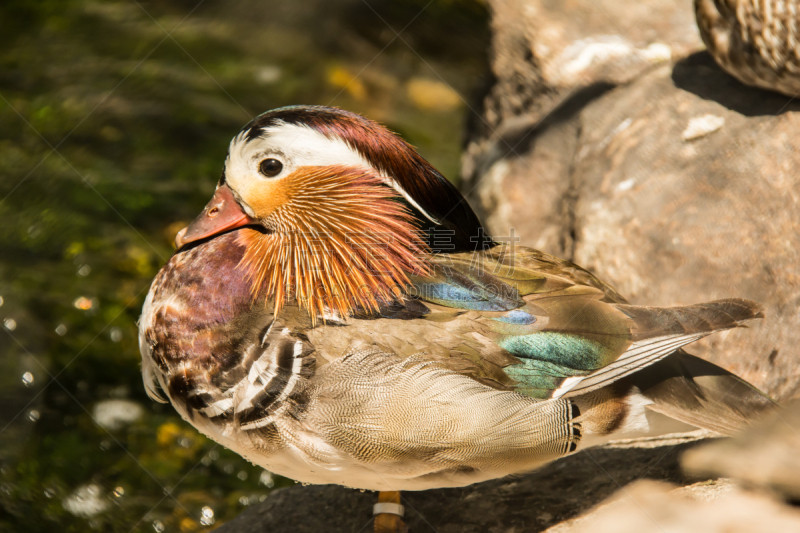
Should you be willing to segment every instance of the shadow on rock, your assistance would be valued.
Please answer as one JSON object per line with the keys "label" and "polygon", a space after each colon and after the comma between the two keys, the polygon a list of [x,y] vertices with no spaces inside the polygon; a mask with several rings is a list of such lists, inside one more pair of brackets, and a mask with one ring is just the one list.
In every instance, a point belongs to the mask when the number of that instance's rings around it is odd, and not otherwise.
{"label": "shadow on rock", "polygon": [[528,153],[532,148],[537,138],[551,128],[575,119],[585,107],[616,87],[615,83],[597,82],[589,85],[573,89],[552,103],[552,107],[545,105],[535,113],[520,116],[509,119],[499,126],[491,137],[487,146],[477,158],[476,171],[472,179],[479,179],[485,175],[494,163],[505,158],[516,158]]}
{"label": "shadow on rock", "polygon": [[749,117],[762,116],[772,116],[800,110],[800,99],[745,85],[728,74],[718,66],[708,52],[702,51],[691,55],[678,61],[673,68],[672,79],[676,87],[692,93],[704,99],[714,101],[728,109]]}
{"label": "shadow on rock", "polygon": [[[680,467],[678,459],[681,453],[702,441],[682,439],[680,444],[665,445],[663,440],[641,440],[624,447],[603,447],[590,449],[550,464],[528,475],[491,481],[467,487],[403,493],[403,502],[406,508],[406,521],[411,532],[436,531],[441,533],[480,532],[489,530],[539,532],[588,510],[631,482],[644,478],[680,483],[688,482]],[[333,486],[297,486],[275,491],[267,499],[216,530],[220,533],[237,533],[372,532],[371,509],[377,498],[376,494]]]}

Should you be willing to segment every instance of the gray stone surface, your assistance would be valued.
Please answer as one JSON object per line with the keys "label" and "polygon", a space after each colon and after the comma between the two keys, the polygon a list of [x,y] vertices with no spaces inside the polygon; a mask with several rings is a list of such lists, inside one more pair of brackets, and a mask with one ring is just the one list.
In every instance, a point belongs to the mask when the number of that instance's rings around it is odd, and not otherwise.
{"label": "gray stone surface", "polygon": [[[608,93],[581,112],[581,135],[571,178],[572,259],[605,279],[635,303],[650,305],[688,304],[725,297],[745,297],[763,303],[767,318],[749,328],[711,336],[689,347],[689,351],[729,369],[780,399],[795,396],[800,385],[800,357],[796,348],[800,343],[800,181],[795,169],[800,168],[800,106],[784,97],[746,88],[729,78],[719,84],[719,69],[700,55],[651,72],[636,82]],[[742,101],[736,110],[688,89],[710,93],[715,88]],[[691,140],[685,140],[693,121],[721,127]]]}
{"label": "gray stone surface", "polygon": [[506,121],[524,116],[533,117],[539,110],[549,110],[554,102],[561,99],[565,91],[599,82],[625,83],[654,64],[667,60],[673,55],[681,56],[703,46],[695,25],[692,0],[676,0],[669,2],[657,0],[621,1],[617,0],[494,0],[489,2],[492,13],[492,32],[491,67],[496,81],[484,102],[486,123],[493,130]]}
{"label": "gray stone surface", "polygon": [[635,483],[616,494],[611,500],[579,518],[548,529],[547,533],[766,533],[800,530],[800,510],[783,505],[765,496],[743,491],[726,482],[714,483],[700,483],[677,489],[666,483],[643,480]]}
{"label": "gray stone surface", "polygon": [[734,479],[744,486],[757,488],[774,494],[791,501],[800,502],[800,402],[793,403],[763,422],[732,439],[724,439],[688,450],[682,457],[682,464],[685,470],[698,477],[723,476]]}

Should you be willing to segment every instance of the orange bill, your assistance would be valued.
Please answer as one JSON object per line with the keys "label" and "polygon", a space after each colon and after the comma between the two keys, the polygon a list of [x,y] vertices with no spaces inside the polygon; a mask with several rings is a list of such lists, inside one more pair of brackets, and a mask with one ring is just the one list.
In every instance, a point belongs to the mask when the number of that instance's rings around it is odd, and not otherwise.
{"label": "orange bill", "polygon": [[180,248],[189,243],[224,232],[228,230],[251,224],[255,224],[259,222],[247,215],[236,200],[227,184],[217,188],[213,197],[198,217],[185,228],[178,232],[175,239],[176,246]]}

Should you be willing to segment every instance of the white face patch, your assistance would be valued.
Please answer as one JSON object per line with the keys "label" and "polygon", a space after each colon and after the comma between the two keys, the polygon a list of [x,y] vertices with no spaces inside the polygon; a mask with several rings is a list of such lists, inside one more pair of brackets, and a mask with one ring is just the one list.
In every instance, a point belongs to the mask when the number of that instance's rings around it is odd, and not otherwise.
{"label": "white face patch", "polygon": [[[301,167],[341,165],[359,167],[374,172],[431,221],[438,224],[438,220],[432,217],[409,196],[384,169],[375,168],[360,154],[341,139],[330,138],[307,126],[280,122],[276,125],[265,129],[260,137],[247,141],[246,132],[242,132],[231,141],[225,169],[225,180],[229,187],[241,198],[237,191],[245,190],[252,180],[279,180],[291,174]],[[280,161],[283,167],[280,173],[273,177],[265,177],[259,171],[259,165],[263,160],[272,158]],[[249,206],[244,205],[245,210],[252,216],[253,212]]]}

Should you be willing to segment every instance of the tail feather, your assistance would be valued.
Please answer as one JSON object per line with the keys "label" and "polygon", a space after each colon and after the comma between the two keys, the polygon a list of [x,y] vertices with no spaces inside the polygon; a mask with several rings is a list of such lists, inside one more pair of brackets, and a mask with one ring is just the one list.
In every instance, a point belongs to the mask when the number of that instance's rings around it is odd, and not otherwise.
{"label": "tail feather", "polygon": [[646,398],[653,402],[648,408],[691,425],[729,435],[756,421],[761,416],[779,407],[773,400],[746,381],[718,366],[680,350],[673,354],[625,378],[624,381],[637,387]]}
{"label": "tail feather", "polygon": [[761,306],[755,302],[743,299],[724,299],[715,301],[687,306],[659,308],[655,307],[642,307],[619,304],[614,306],[630,317],[635,324],[632,331],[634,341],[660,336],[673,335],[685,335],[697,333],[707,333],[735,327],[741,327],[743,321],[764,317]]}
{"label": "tail feather", "polygon": [[745,299],[728,299],[687,306],[666,308],[619,305],[613,306],[632,319],[631,333],[633,341],[628,349],[611,363],[585,376],[576,376],[564,381],[562,385],[552,393],[551,397],[572,397],[596,390],[641,371],[668,357],[684,346],[717,331],[744,326],[743,321],[763,317],[760,305]]}

